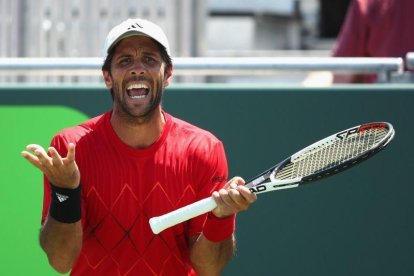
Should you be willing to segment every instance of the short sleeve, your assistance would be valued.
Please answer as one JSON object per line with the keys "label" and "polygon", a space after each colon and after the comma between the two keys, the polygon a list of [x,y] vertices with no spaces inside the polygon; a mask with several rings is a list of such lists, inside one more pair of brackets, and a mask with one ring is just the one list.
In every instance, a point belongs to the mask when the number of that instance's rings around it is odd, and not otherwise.
{"label": "short sleeve", "polygon": [[[228,176],[228,165],[226,156],[224,148],[222,142],[218,141],[214,146],[210,152],[204,152],[205,160],[201,161],[197,167],[197,172],[195,172],[195,176],[197,183],[201,183],[198,188],[197,199],[198,200],[211,196],[212,192],[218,190],[224,186],[227,182]],[[205,214],[190,220],[189,234],[192,236],[202,232],[203,225],[208,215]]]}

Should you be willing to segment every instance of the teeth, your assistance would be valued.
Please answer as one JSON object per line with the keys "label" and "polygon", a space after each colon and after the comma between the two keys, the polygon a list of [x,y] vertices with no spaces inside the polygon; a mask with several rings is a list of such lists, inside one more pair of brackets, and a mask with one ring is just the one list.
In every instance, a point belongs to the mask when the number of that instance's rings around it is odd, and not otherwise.
{"label": "teeth", "polygon": [[128,90],[135,89],[148,89],[148,86],[144,84],[140,83],[138,84],[132,84],[127,87]]}
{"label": "teeth", "polygon": [[142,95],[140,96],[130,96],[130,98],[135,99],[142,99],[146,97],[146,95]]}

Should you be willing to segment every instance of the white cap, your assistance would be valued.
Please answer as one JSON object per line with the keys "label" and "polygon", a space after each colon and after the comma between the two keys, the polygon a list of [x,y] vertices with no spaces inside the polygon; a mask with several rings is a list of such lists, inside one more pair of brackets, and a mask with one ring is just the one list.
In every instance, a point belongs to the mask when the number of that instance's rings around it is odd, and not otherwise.
{"label": "white cap", "polygon": [[159,43],[165,48],[168,55],[171,56],[168,40],[165,34],[161,28],[157,25],[147,20],[138,18],[134,19],[128,19],[113,28],[108,34],[105,41],[104,48],[104,56],[108,55],[108,52],[116,43],[125,38],[136,35],[142,35],[147,36],[153,39]]}

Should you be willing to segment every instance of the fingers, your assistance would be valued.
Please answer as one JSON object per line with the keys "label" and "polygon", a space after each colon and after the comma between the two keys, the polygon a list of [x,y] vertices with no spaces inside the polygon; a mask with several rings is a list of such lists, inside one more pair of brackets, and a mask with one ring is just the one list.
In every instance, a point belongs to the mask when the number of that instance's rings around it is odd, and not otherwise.
{"label": "fingers", "polygon": [[68,146],[68,153],[66,158],[67,162],[74,162],[75,158],[75,145],[73,143],[69,143]]}
{"label": "fingers", "polygon": [[251,203],[253,203],[257,198],[255,194],[251,193],[249,189],[241,185],[237,185],[233,182],[230,186],[230,189],[222,189],[218,191],[220,198],[226,205],[231,206],[236,210],[239,211],[247,209]]}
{"label": "fingers", "polygon": [[52,162],[53,166],[58,167],[59,167],[63,166],[63,162],[61,157],[55,148],[51,147],[49,147],[48,151],[52,159]]}
{"label": "fingers", "polygon": [[24,158],[30,162],[31,164],[40,169],[41,164],[40,163],[38,160],[39,159],[30,153],[26,151],[22,151],[21,154]]}
{"label": "fingers", "polygon": [[35,144],[31,144],[27,145],[26,149],[33,152],[37,158],[42,157],[45,159],[47,155],[47,154],[43,147],[39,145]]}
{"label": "fingers", "polygon": [[248,188],[244,186],[245,182],[243,178],[237,176],[233,178],[228,182],[228,186],[231,188],[227,191],[231,199],[232,199],[237,203],[244,205],[242,204],[250,204],[254,202],[257,198],[255,194],[251,192]]}
{"label": "fingers", "polygon": [[252,193],[247,187],[239,185],[238,187],[237,185],[237,189],[244,198],[250,203],[256,202],[257,198],[256,194]]}
{"label": "fingers", "polygon": [[[58,167],[62,166],[65,163],[62,161],[66,160],[66,163],[75,162],[75,145],[72,143],[68,143],[68,153],[66,158],[62,158],[54,147],[48,147],[48,154],[43,147],[37,144],[31,144],[27,145],[26,150],[21,152],[22,156],[37,167],[41,165],[48,166],[52,165]],[[29,151],[33,152],[32,155]]]}
{"label": "fingers", "polygon": [[[26,146],[26,150],[21,152],[21,155],[32,164],[44,172],[52,167],[59,168],[64,165],[63,161],[66,158],[62,158],[54,147],[49,147],[48,152],[41,146],[37,144],[30,144]],[[69,151],[68,155],[66,159],[70,160],[72,163],[74,160],[74,144],[70,142],[69,147]]]}
{"label": "fingers", "polygon": [[[22,151],[21,154],[24,158],[30,162],[31,164],[40,169],[42,169],[42,164],[39,158],[42,154],[46,154],[44,149],[39,145],[35,144],[30,144],[26,146],[26,151]],[[34,155],[31,153],[30,152],[30,151],[34,153]]]}
{"label": "fingers", "polygon": [[232,178],[227,184],[233,185],[232,184],[240,185],[244,185],[245,183],[244,179],[238,176],[236,176]]}
{"label": "fingers", "polygon": [[26,149],[34,152],[35,150],[39,148],[43,149],[42,146],[41,146],[37,144],[30,144],[26,146]]}
{"label": "fingers", "polygon": [[239,177],[235,177],[229,181],[223,188],[218,191],[213,192],[212,196],[215,200],[218,207],[213,211],[217,217],[221,217],[230,215],[235,213],[241,211],[248,209],[251,204],[255,202],[257,198],[255,194],[250,191],[249,189],[244,186],[245,181]]}
{"label": "fingers", "polygon": [[41,165],[48,167],[52,165],[51,159],[48,155],[43,147],[39,146],[36,148],[34,148],[34,153],[35,155],[38,159]]}
{"label": "fingers", "polygon": [[32,164],[43,172],[52,184],[64,188],[75,188],[79,185],[80,177],[79,170],[75,161],[75,146],[73,143],[69,143],[68,148],[68,153],[66,157],[62,157],[54,147],[49,147],[47,153],[44,148],[36,144],[31,144],[27,146],[27,150],[21,152],[21,155]]}

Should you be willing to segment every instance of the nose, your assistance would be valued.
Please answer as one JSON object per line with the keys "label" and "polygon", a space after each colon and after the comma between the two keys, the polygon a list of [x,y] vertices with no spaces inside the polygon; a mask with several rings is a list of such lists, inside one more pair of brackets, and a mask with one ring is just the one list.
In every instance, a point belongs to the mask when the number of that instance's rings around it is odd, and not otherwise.
{"label": "nose", "polygon": [[144,74],[145,68],[145,67],[142,61],[138,60],[134,62],[131,68],[130,73],[133,75],[137,75]]}

